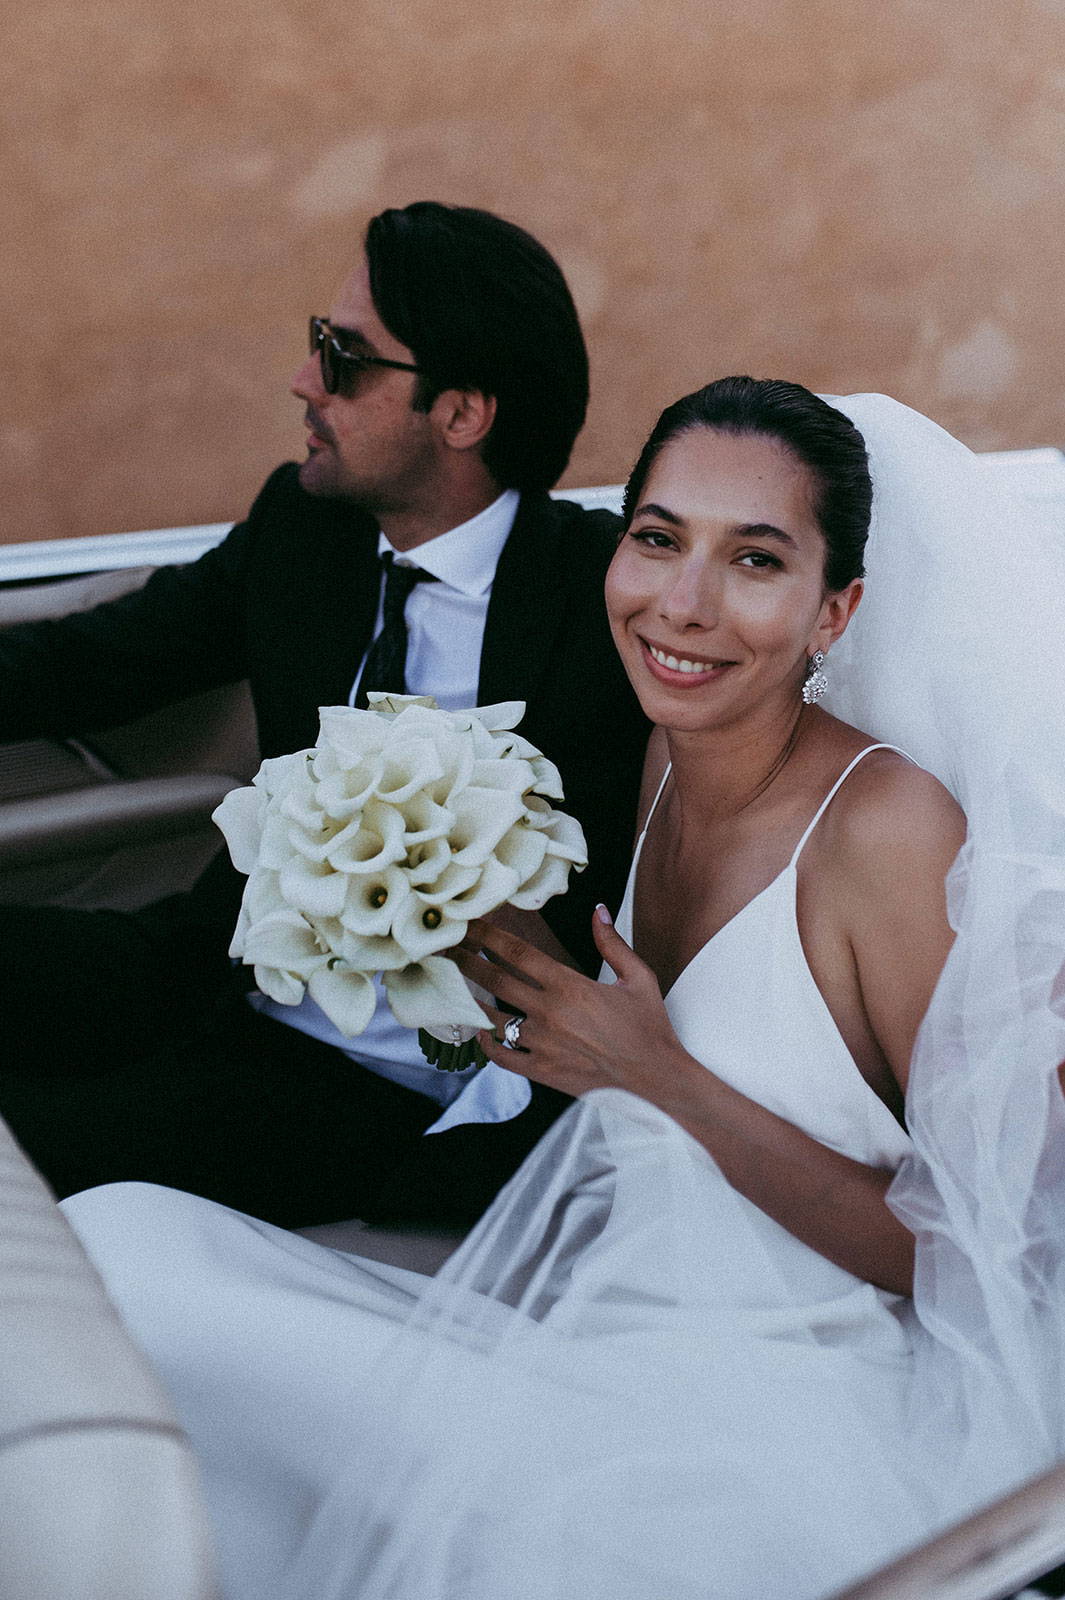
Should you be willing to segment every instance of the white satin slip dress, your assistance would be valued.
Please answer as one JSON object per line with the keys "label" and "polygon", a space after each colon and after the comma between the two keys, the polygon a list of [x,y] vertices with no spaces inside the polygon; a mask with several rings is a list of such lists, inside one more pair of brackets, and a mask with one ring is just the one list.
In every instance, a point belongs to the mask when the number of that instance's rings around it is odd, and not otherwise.
{"label": "white satin slip dress", "polygon": [[[165,1379],[200,1459],[228,1600],[752,1600],[817,1600],[921,1538],[928,1518],[909,1478],[906,1405],[912,1361],[908,1303],[864,1282],[803,1244],[729,1185],[708,1152],[659,1109],[621,1090],[601,1089],[576,1102],[545,1137],[436,1280],[340,1253],[193,1196],[140,1184],[93,1189],[65,1205],[126,1321]],[[699,950],[666,995],[667,1012],[684,1047],[722,1078],[833,1149],[893,1171],[910,1148],[904,1129],[860,1074],[808,969],[796,918],[797,867],[805,842],[846,778],[872,745],[849,764],[818,809],[784,870]],[[616,925],[629,940],[641,837]]]}

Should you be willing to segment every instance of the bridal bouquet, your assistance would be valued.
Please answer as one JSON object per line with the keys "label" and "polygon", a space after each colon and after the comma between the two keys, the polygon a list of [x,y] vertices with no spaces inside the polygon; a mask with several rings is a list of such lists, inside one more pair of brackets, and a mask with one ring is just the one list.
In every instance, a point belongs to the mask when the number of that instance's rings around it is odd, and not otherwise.
{"label": "bridal bouquet", "polygon": [[399,1022],[456,1046],[490,1024],[456,966],[441,953],[463,940],[469,921],[507,904],[534,910],[565,888],[571,866],[581,871],[588,861],[581,825],[549,803],[563,797],[558,771],[533,745],[512,731],[526,710],[523,701],[459,711],[441,710],[430,697],[370,694],[370,710],[322,707],[316,747],[264,761],[251,786],[231,791],[214,813],[235,867],[248,877],[230,953],[253,967],[258,988],[279,1003],[295,1005],[308,993],[345,1036],[356,1036],[368,1025],[376,1005],[373,974],[381,974],[391,1009]]}

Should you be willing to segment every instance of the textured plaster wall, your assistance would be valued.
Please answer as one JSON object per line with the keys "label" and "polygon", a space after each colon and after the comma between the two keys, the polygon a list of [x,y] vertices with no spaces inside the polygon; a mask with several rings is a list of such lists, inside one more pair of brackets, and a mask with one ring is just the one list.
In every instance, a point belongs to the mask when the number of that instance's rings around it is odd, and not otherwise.
{"label": "textured plaster wall", "polygon": [[977,447],[1065,442],[1062,307],[1065,302],[1065,0],[539,0],[393,0],[389,7],[342,0],[43,0],[7,11],[0,64],[5,279],[0,294],[5,376],[0,424],[0,539],[15,541],[236,517],[272,464],[301,450],[300,410],[286,383],[302,356],[306,313],[326,308],[374,210],[424,197],[484,205],[526,224],[561,257],[583,314],[593,358],[593,407],[566,482],[619,479],[662,403],[730,369],[795,378],[825,390],[885,389],[930,412]]}

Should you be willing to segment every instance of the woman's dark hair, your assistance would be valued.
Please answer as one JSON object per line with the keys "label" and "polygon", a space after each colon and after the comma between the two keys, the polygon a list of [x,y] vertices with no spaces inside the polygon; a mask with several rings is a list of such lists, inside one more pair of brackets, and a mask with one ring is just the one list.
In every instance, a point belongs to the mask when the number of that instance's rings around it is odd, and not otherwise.
{"label": "woman's dark hair", "polygon": [[684,433],[700,428],[775,438],[810,470],[816,487],[814,512],[826,543],[825,584],[828,591],[839,591],[864,573],[863,556],[871,516],[872,487],[864,439],[847,417],[801,385],[775,380],[756,380],[743,375],[720,379],[670,405],[661,415],[628,479],[622,511],[627,527],[639,503],[647,476],[662,447]]}
{"label": "woman's dark hair", "polygon": [[496,398],[496,418],[481,450],[485,466],[501,486],[529,490],[550,488],[562,474],[585,417],[588,399],[588,358],[574,303],[558,264],[534,238],[516,225],[477,209],[421,201],[400,209],[388,209],[370,221],[365,242],[371,293],[376,310],[391,334],[411,350],[421,373],[415,406],[428,411],[439,392],[452,387],[471,388]]}

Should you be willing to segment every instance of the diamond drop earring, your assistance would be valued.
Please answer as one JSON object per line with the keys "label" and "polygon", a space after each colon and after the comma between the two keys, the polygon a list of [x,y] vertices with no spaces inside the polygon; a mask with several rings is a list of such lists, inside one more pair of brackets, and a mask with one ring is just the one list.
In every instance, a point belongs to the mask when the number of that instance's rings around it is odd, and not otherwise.
{"label": "diamond drop earring", "polygon": [[802,699],[805,704],[814,704],[823,697],[828,687],[828,678],[822,670],[825,657],[823,652],[817,650],[807,663],[807,674],[802,687]]}

